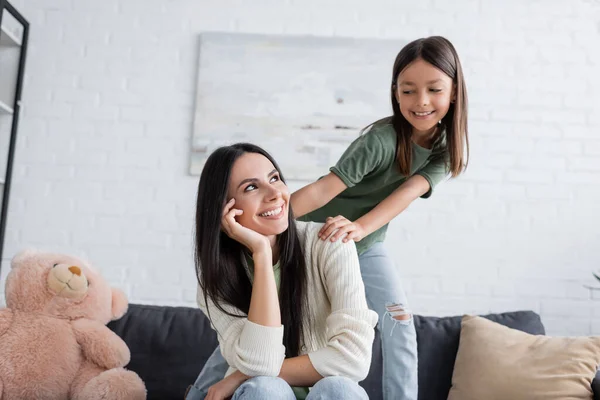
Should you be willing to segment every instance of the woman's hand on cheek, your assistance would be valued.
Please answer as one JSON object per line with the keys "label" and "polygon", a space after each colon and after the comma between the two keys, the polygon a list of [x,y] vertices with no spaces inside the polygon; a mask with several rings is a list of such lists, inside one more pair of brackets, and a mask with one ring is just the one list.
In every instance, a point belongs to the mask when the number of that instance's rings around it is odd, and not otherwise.
{"label": "woman's hand on cheek", "polygon": [[231,238],[244,245],[253,253],[259,252],[260,251],[271,250],[269,241],[267,237],[257,232],[242,226],[235,218],[243,214],[243,210],[233,208],[236,199],[231,199],[224,207],[222,215],[221,226],[224,232]]}

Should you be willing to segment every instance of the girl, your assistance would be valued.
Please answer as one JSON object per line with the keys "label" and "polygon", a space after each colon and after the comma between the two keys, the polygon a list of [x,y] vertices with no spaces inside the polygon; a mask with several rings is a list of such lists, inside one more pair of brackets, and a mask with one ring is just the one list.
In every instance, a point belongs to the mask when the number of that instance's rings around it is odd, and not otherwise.
{"label": "girl", "polygon": [[351,144],[328,175],[294,193],[291,200],[296,216],[311,221],[326,222],[319,232],[321,240],[356,242],[369,307],[378,313],[382,344],[383,366],[383,395],[386,400],[418,399],[416,334],[411,313],[394,264],[382,245],[388,223],[419,197],[426,198],[431,195],[434,187],[450,173],[454,177],[462,173],[468,158],[467,115],[467,94],[459,58],[452,44],[443,37],[436,36],[413,41],[402,49],[395,60],[390,88],[393,115],[373,123],[362,131],[369,130]]}
{"label": "girl", "polygon": [[[200,179],[197,197],[195,258],[199,285],[197,301],[217,332],[221,352],[229,367],[225,378],[210,387],[206,399],[288,399],[305,398],[310,399],[333,398],[367,399],[366,392],[356,383],[366,377],[370,366],[372,345],[377,314],[368,309],[354,243],[327,243],[318,239],[319,224],[294,221],[289,201],[290,195],[277,164],[265,151],[251,144],[237,144],[217,149],[207,160]],[[305,389],[312,386],[310,393]]]}

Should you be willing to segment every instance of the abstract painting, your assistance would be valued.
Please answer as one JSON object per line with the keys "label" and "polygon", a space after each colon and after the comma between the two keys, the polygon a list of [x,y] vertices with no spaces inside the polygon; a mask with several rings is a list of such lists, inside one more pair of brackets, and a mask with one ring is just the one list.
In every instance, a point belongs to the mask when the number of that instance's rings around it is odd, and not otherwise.
{"label": "abstract painting", "polygon": [[190,173],[196,176],[200,173],[207,157],[216,147],[237,142],[251,142],[264,148],[274,156],[287,179],[313,180],[327,173],[350,143],[359,136],[361,129],[377,119],[391,115],[390,92],[392,67],[397,53],[406,42],[389,40],[264,35],[227,33],[202,33],[200,39],[200,45],[196,102],[190,168]]}

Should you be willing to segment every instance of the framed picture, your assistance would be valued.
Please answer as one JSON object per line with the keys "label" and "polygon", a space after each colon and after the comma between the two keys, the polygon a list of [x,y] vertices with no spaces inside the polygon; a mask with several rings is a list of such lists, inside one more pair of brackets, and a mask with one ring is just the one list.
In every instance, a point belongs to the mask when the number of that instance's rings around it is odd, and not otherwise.
{"label": "framed picture", "polygon": [[327,173],[350,143],[359,136],[361,129],[378,119],[391,114],[390,93],[392,69],[395,57],[405,42],[388,40],[262,35],[226,33],[202,33],[200,40],[197,92],[191,155],[190,174],[199,175],[207,157],[216,147],[237,142],[251,142],[264,148],[274,156],[287,179],[313,180]]}

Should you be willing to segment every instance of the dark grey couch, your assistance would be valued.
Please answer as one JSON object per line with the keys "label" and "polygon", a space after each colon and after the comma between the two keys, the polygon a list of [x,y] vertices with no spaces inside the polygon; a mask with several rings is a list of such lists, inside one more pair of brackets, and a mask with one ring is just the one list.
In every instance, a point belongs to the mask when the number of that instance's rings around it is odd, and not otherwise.
{"label": "dark grey couch", "polygon": [[[131,361],[128,368],[138,373],[145,382],[148,390],[148,400],[168,400],[173,399],[182,400],[188,385],[193,384],[199,372],[217,344],[216,336],[204,314],[195,308],[140,305],[131,304],[126,315],[119,320],[110,323],[109,327],[125,340],[131,351]],[[446,400],[451,386],[451,378],[459,342],[461,316],[443,318],[415,316],[415,322],[418,338],[419,378],[419,400]],[[529,310],[484,316],[492,321],[533,334],[545,334],[544,328],[538,315]],[[376,334],[371,370],[367,378],[361,384],[366,390],[372,400],[381,399],[381,353],[378,334]],[[600,381],[597,376],[593,383],[596,400],[600,400]]]}

